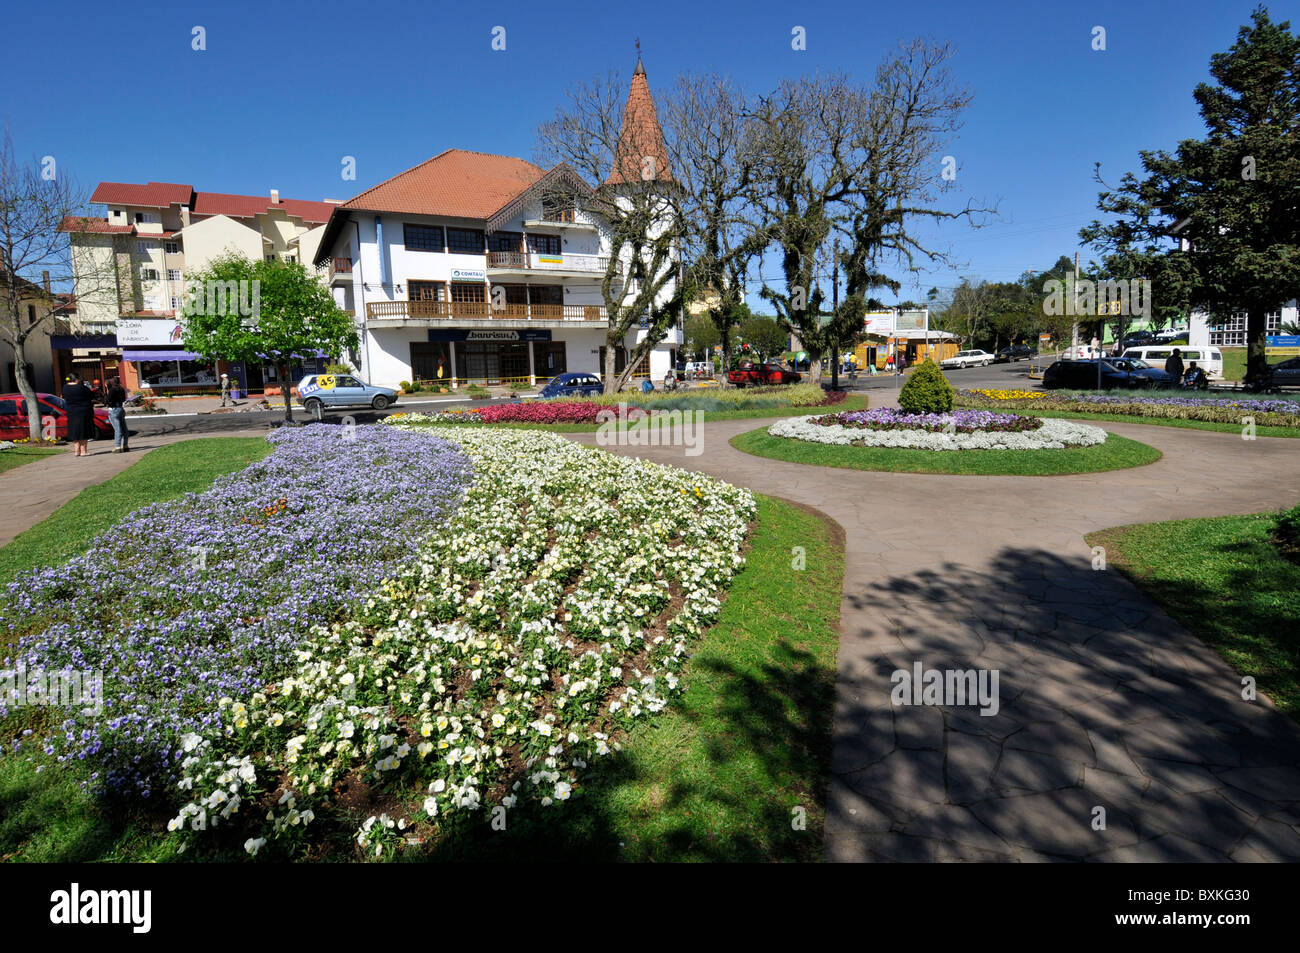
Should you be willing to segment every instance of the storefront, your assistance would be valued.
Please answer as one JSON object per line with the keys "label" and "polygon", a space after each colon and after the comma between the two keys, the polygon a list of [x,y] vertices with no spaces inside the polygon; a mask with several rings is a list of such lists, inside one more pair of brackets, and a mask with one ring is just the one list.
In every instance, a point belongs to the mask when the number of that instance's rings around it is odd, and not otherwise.
{"label": "storefront", "polygon": [[414,381],[454,380],[482,384],[534,384],[538,378],[545,380],[568,369],[565,341],[554,340],[550,329],[430,329],[427,333],[428,341],[410,342],[410,365]]}

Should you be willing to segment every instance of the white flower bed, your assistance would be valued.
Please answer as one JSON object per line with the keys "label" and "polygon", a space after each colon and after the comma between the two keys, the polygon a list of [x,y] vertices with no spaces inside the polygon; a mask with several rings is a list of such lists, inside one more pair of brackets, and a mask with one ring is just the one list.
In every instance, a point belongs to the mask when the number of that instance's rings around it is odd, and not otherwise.
{"label": "white flower bed", "polygon": [[1045,418],[1040,428],[1031,431],[958,433],[930,432],[919,430],[879,430],[810,423],[810,416],[782,419],[768,428],[768,435],[827,444],[934,450],[1030,450],[1090,446],[1104,443],[1108,434],[1101,428],[1065,419]]}
{"label": "white flower bed", "polygon": [[171,823],[171,830],[209,829],[249,805],[259,817],[245,845],[251,855],[273,838],[301,839],[344,779],[415,798],[408,815],[369,817],[354,836],[367,856],[383,856],[417,835],[428,835],[447,813],[499,806],[510,810],[524,797],[546,806],[569,799],[579,788],[582,770],[618,748],[617,735],[637,719],[662,710],[675,691],[693,639],[715,620],[720,594],[744,563],[740,551],[757,506],[750,492],[699,475],[587,448],[545,432],[490,428],[418,428],[461,445],[474,462],[474,484],[444,534],[425,547],[415,568],[385,583],[355,620],[318,629],[298,654],[299,671],[243,701],[223,700],[219,724],[203,735],[187,735],[184,789],[190,800]]}

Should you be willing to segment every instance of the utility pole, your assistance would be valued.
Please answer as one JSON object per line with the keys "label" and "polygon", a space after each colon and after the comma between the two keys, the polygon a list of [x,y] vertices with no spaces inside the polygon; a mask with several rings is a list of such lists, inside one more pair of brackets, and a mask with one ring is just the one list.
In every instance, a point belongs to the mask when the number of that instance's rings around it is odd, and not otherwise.
{"label": "utility pole", "polygon": [[[832,291],[833,309],[831,321],[833,327],[837,317],[838,305],[838,237],[833,240],[833,287]],[[838,338],[832,342],[832,390],[838,390],[838,377],[840,361]]]}
{"label": "utility pole", "polygon": [[1078,334],[1079,328],[1077,317],[1077,300],[1075,283],[1077,282],[1079,266],[1079,254],[1077,250],[1075,254],[1074,270],[1074,274],[1071,284],[1071,313],[1074,318],[1072,325],[1072,340],[1071,345],[1075,350],[1071,352],[1077,356],[1077,349],[1079,342]]}

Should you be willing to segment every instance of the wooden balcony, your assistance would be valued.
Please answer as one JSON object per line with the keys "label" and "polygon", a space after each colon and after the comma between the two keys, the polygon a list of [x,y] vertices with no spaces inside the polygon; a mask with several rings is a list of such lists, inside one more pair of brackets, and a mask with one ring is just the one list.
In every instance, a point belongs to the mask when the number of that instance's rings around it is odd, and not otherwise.
{"label": "wooden balcony", "polygon": [[329,277],[329,283],[333,284],[337,278],[342,281],[350,282],[352,280],[353,262],[348,258],[343,258],[335,257],[330,260]]}
{"label": "wooden balcony", "polygon": [[[545,254],[530,252],[493,251],[487,254],[487,266],[489,270],[568,275],[579,277],[604,277],[609,267],[610,257],[582,254]],[[617,276],[622,274],[621,262],[616,261],[614,271]]]}
{"label": "wooden balcony", "polygon": [[508,304],[495,309],[490,302],[455,302],[418,300],[367,303],[367,318],[372,321],[454,321],[463,320],[486,321],[607,323],[607,312],[603,306],[587,305],[531,304]]}

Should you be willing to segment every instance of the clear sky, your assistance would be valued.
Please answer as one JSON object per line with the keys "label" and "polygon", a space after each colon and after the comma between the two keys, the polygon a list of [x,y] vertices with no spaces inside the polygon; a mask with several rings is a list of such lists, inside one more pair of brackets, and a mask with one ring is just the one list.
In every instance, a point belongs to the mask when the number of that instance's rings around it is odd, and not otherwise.
{"label": "clear sky", "polygon": [[[963,274],[1004,281],[1079,250],[1077,231],[1095,212],[1094,162],[1111,182],[1138,165],[1138,149],[1168,148],[1202,131],[1191,90],[1208,76],[1209,56],[1232,45],[1255,0],[969,2],[965,0],[877,3],[568,2],[559,4],[394,2],[196,2],[128,7],[74,0],[59,4],[14,3],[6,10],[5,81],[0,116],[10,126],[20,158],[51,156],[87,190],[103,180],[184,182],[204,191],[260,194],[277,187],[284,198],[345,199],[448,147],[533,157],[536,124],[551,117],[570,85],[616,70],[629,79],[639,36],[652,89],[663,87],[680,71],[719,71],[758,91],[788,76],[843,69],[868,82],[881,58],[901,40],[924,35],[955,44],[954,75],[976,96],[958,138],[944,151],[956,157],[958,193],[998,204],[1001,222],[978,231],[948,226],[941,238],[960,266],[906,279],[901,297],[919,297],[932,285],[953,286]],[[1300,0],[1269,4],[1271,15],[1300,29]],[[794,26],[806,28],[807,50],[790,48]],[[344,156],[356,158],[356,181],[340,178]],[[506,51],[490,48],[495,26],[505,26]],[[192,50],[193,27],[206,29],[206,51]],[[1095,26],[1105,27],[1106,50],[1092,50]]]}

